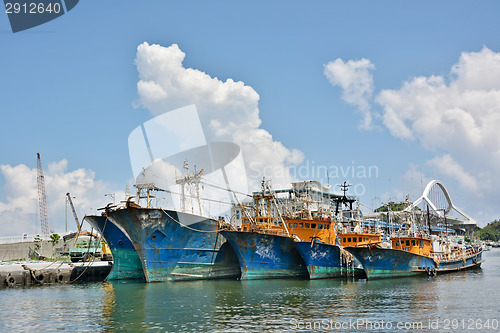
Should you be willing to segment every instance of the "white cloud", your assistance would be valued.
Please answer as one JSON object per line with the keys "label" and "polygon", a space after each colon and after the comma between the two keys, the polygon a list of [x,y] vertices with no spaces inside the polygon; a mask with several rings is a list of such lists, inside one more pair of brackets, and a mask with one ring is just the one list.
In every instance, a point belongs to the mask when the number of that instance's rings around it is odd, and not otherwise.
{"label": "white cloud", "polygon": [[[462,53],[447,75],[435,75],[415,77],[404,82],[399,89],[391,89],[381,90],[373,100],[382,108],[381,112],[375,117],[371,107],[372,81],[370,72],[374,67],[369,60],[355,61],[350,60],[345,62],[339,58],[325,66],[325,73],[332,84],[340,86],[343,90],[342,98],[363,112],[363,124],[372,119],[381,119],[384,125],[394,137],[404,140],[417,142],[425,149],[435,154],[435,158],[431,159],[424,164],[416,161],[428,170],[424,171],[445,182],[447,186],[453,187],[457,183],[461,189],[467,191],[467,198],[475,198],[475,202],[468,201],[469,207],[484,217],[497,218],[495,198],[500,197],[500,178],[496,177],[500,163],[500,136],[498,132],[500,125],[500,54],[484,47],[480,51]],[[403,175],[403,181],[409,175]]]}
{"label": "white cloud", "polygon": [[[63,232],[65,228],[65,217],[66,193],[68,192],[74,197],[73,201],[80,220],[87,214],[96,213],[96,209],[104,206],[111,200],[103,195],[112,192],[108,184],[95,179],[94,171],[83,169],[79,169],[71,171],[67,170],[68,162],[64,159],[58,162],[50,163],[44,173],[48,206],[50,228],[58,232]],[[0,171],[5,180],[4,189],[6,196],[5,202],[0,202],[0,220],[3,236],[15,235],[40,233],[40,220],[38,216],[39,209],[38,205],[37,168],[32,169],[23,164],[14,166],[8,165],[0,165]],[[68,230],[75,230],[76,226],[71,211],[68,206]]]}
{"label": "white cloud", "polygon": [[460,184],[464,188],[466,188],[472,191],[476,191],[480,188],[478,182],[475,177],[470,174],[458,163],[449,155],[445,153],[445,155],[437,157],[427,162],[430,165],[434,167],[437,171],[443,175],[448,176]]}
{"label": "white cloud", "polygon": [[[454,162],[453,166],[460,164],[468,174],[477,177],[487,177],[493,175],[500,160],[500,136],[497,131],[500,125],[500,55],[484,47],[480,52],[463,52],[456,66],[453,64],[448,82],[443,76],[417,77],[405,82],[399,90],[382,90],[375,100],[383,107],[383,120],[385,125],[395,137],[412,140],[417,140],[428,150],[446,153]],[[456,168],[454,172],[456,179],[460,173]],[[434,161],[433,166],[442,165]],[[470,185],[470,182],[460,183]],[[444,171],[442,167],[438,170]]]}
{"label": "white cloud", "polygon": [[372,116],[370,111],[373,92],[373,77],[370,71],[376,69],[370,60],[364,58],[358,61],[350,60],[346,62],[339,58],[334,61],[329,63],[324,66],[324,74],[333,86],[340,86],[342,89],[342,99],[346,102],[357,107],[364,117],[361,127],[367,129],[372,128]]}
{"label": "white cloud", "polygon": [[382,90],[375,99],[382,108],[382,121],[393,136],[406,140],[417,141],[426,149],[435,153],[437,157],[427,162],[427,166],[431,167],[438,176],[456,183],[472,197],[476,198],[475,205],[477,207],[485,205],[491,217],[495,214],[494,198],[500,195],[500,179],[496,176],[500,162],[500,136],[498,132],[500,125],[500,54],[485,47],[478,52],[463,52],[457,63],[452,66],[448,76],[415,77],[405,82],[399,90]]}
{"label": "white cloud", "polygon": [[146,42],[138,46],[135,62],[140,79],[137,85],[139,97],[135,104],[147,109],[155,116],[192,104],[196,105],[204,132],[207,141],[227,141],[236,143],[241,147],[247,170],[258,171],[249,173],[252,190],[259,184],[264,174],[264,167],[279,169],[284,171],[271,175],[273,184],[277,186],[287,186],[292,179],[286,170],[286,166],[301,163],[304,157],[300,151],[286,148],[281,142],[274,140],[270,133],[260,128],[261,122],[259,115],[259,96],[255,90],[242,82],[229,79],[222,81],[199,70],[183,67],[184,54],[175,43],[167,48],[159,45],[150,45]]}

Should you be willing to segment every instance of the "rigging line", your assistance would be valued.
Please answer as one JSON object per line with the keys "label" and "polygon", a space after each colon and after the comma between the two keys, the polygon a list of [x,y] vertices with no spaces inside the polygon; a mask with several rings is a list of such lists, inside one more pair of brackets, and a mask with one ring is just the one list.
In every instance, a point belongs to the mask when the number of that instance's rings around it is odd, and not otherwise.
{"label": "rigging line", "polygon": [[233,193],[233,194],[235,198],[238,203],[238,204],[242,209],[242,211],[250,221],[253,224],[255,224],[255,220],[249,215],[247,211],[247,207],[244,206],[234,192]]}
{"label": "rigging line", "polygon": [[252,197],[252,195],[245,193],[237,191],[230,189],[225,188],[218,185],[212,183],[212,184],[210,183],[206,180],[202,181],[200,181],[200,183],[216,188],[235,194],[235,193],[250,197]]}
{"label": "rigging line", "polygon": [[368,208],[370,209],[372,208],[364,204],[359,201],[358,202],[360,205],[366,207],[364,208]]}
{"label": "rigging line", "polygon": [[[218,203],[229,205],[233,205],[233,203],[231,202],[227,202],[219,200],[211,199],[205,197],[201,197],[202,200]],[[167,192],[167,193],[176,195],[180,196],[183,194],[173,191],[169,190],[159,189],[163,192]],[[192,199],[197,198],[197,197],[188,194],[184,194],[185,197],[188,197]]]}
{"label": "rigging line", "polygon": [[[85,268],[73,281],[69,281],[69,283],[73,283],[77,281],[87,270],[95,261],[96,260],[95,253],[95,249],[94,251],[94,255],[92,256],[92,260],[87,262],[89,263]],[[90,244],[92,241],[92,236],[91,237],[90,235],[89,244],[89,248],[87,252],[87,254],[90,253]],[[91,230],[92,231],[94,231],[93,230],[93,226]],[[85,265],[85,262],[82,264]],[[77,239],[79,236],[78,234]],[[91,235],[92,235],[92,233],[91,231]],[[81,267],[83,267],[82,265]]]}
{"label": "rigging line", "polygon": [[290,234],[287,227],[285,222],[279,209],[279,207],[277,203],[275,194],[270,185],[268,181],[266,184],[266,186],[272,196],[273,203],[274,203],[282,224],[282,228],[284,228],[288,236],[290,236]]}
{"label": "rigging line", "polygon": [[[95,256],[93,256],[92,261],[89,261],[89,263],[85,268],[73,281],[69,281],[69,283],[73,283],[77,281],[86,271],[95,261]],[[82,265],[81,267],[83,267]]]}
{"label": "rigging line", "polygon": [[58,261],[56,260],[54,260],[54,261],[47,265],[46,267],[42,268],[41,269],[41,270],[46,269]]}
{"label": "rigging line", "polygon": [[197,232],[210,233],[216,233],[220,232],[218,230],[214,231],[208,231],[195,229],[183,224],[184,223],[182,223],[174,218],[170,215],[162,208],[160,208],[168,217],[180,225],[184,227]]}
{"label": "rigging line", "polygon": [[[210,182],[205,178],[200,178],[203,179],[199,182],[202,184],[210,186],[227,192],[239,194],[249,197],[253,197],[250,194],[241,192],[226,188],[223,187]],[[167,192],[171,193],[178,194],[169,190],[167,190],[156,187],[155,189],[159,191]],[[175,185],[174,183],[170,183],[170,182],[166,184],[169,185]]]}

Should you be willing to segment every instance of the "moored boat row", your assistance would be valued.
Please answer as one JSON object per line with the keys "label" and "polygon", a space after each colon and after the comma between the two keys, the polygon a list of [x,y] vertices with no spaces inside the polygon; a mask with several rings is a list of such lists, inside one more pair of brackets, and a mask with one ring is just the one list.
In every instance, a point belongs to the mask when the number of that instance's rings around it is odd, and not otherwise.
{"label": "moored boat row", "polygon": [[332,194],[317,182],[295,182],[290,190],[273,191],[268,183],[263,182],[261,191],[253,193],[252,202],[235,205],[241,215],[239,224],[222,218],[216,219],[169,209],[142,207],[130,200],[120,207],[108,206],[102,216],[86,216],[86,220],[101,233],[111,248],[115,265],[108,279],[144,279],[148,282],[173,281],[207,279],[239,279],[244,280],[286,278],[301,278],[312,279],[352,277],[382,278],[428,274],[428,275],[480,266],[482,250],[463,244],[451,244],[433,235],[416,234],[413,227],[394,229],[389,243],[382,243],[382,231],[377,223],[364,221],[359,209],[353,209],[354,198],[343,195]]}
{"label": "moored boat row", "polygon": [[483,261],[482,256],[482,246],[475,246],[453,241],[448,234],[433,235],[429,220],[428,229],[416,224],[413,217],[410,213],[409,220],[405,220],[406,226],[405,231],[401,230],[392,234],[390,247],[383,247],[379,244],[375,244],[364,247],[347,247],[346,250],[352,253],[362,264],[368,279],[392,277],[399,277],[421,275],[435,275],[439,273],[451,272],[480,266]]}

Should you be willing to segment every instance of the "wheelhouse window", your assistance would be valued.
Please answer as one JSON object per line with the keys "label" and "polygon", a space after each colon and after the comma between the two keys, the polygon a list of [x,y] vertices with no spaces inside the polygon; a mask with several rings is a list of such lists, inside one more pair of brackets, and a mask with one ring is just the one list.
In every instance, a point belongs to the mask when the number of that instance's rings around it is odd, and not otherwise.
{"label": "wheelhouse window", "polygon": [[310,228],[310,223],[305,223],[305,228]]}

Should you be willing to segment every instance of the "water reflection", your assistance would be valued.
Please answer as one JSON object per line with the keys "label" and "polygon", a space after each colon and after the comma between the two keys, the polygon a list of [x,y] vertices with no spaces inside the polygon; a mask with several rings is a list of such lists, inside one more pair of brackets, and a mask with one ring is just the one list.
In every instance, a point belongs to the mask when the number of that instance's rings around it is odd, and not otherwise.
{"label": "water reflection", "polygon": [[[205,281],[166,283],[140,283],[129,281],[47,286],[28,288],[0,289],[0,327],[1,331],[45,331],[64,330],[68,331],[183,332],[226,332],[261,331],[272,332],[293,331],[301,328],[305,331],[356,332],[386,332],[390,329],[362,326],[343,328],[339,324],[359,321],[417,323],[425,324],[424,328],[405,331],[432,332],[444,331],[444,320],[496,320],[500,320],[500,311],[496,304],[500,295],[496,286],[500,285],[500,250],[493,250],[485,254],[486,260],[482,269],[459,272],[452,274],[440,274],[436,277],[408,278],[369,281],[363,280],[314,280]],[[429,321],[439,320],[439,330],[428,328]],[[309,330],[307,325],[320,324]]]}
{"label": "water reflection", "polygon": [[175,283],[134,283],[114,282],[104,284],[103,317],[107,328],[126,330],[151,330],[160,329],[173,332],[272,330],[282,331],[293,328],[293,323],[306,321],[337,323],[361,320],[372,321],[393,321],[396,317],[400,321],[423,321],[433,317],[437,312],[439,301],[436,281],[432,279],[398,279],[373,281],[357,280],[318,280],[314,281],[288,280],[228,281],[202,281]]}

